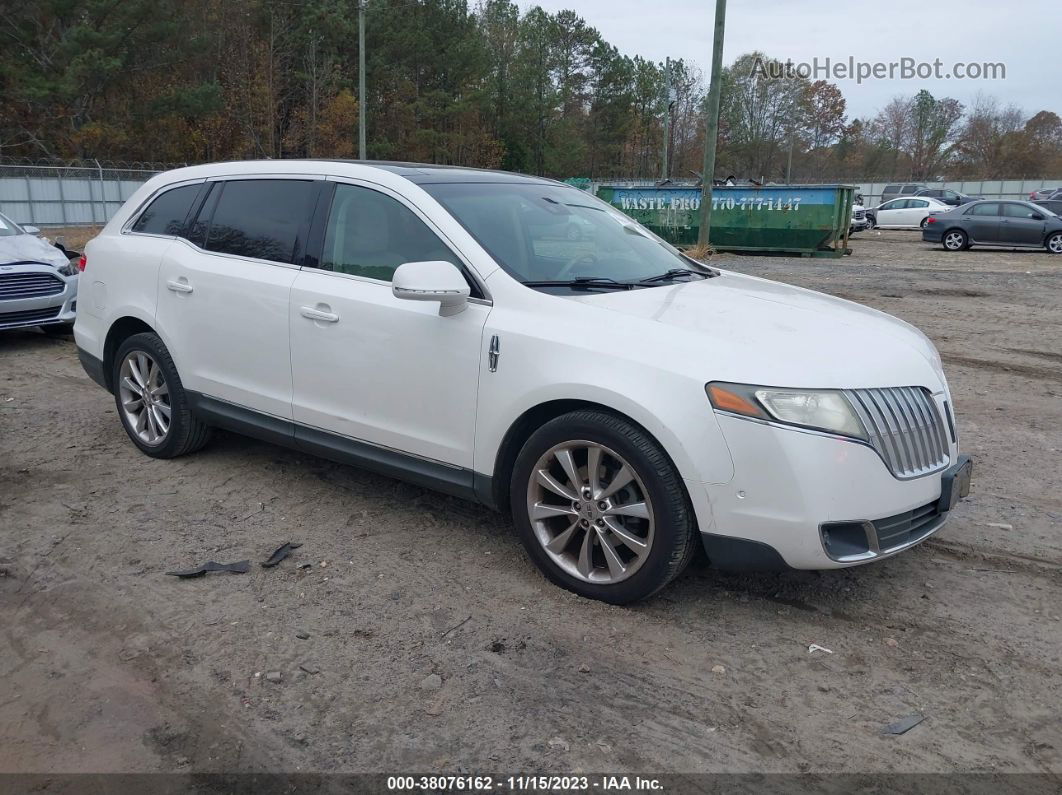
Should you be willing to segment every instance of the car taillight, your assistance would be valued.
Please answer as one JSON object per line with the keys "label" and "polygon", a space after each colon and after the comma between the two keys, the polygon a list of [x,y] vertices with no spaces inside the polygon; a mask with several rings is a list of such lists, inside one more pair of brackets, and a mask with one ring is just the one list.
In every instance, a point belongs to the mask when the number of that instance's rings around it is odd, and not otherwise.
{"label": "car taillight", "polygon": [[78,268],[80,272],[84,272],[86,268],[87,264],[87,258],[85,254],[83,254],[79,257],[78,264]]}
{"label": "car taillight", "polygon": [[933,216],[931,215],[927,217],[926,222],[928,224],[937,223],[937,219]]}

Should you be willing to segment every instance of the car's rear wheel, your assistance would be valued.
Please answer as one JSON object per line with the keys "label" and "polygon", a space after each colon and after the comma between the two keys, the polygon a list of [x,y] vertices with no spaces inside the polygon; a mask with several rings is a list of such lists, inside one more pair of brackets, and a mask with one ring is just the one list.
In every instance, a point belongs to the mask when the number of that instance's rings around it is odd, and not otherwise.
{"label": "car's rear wheel", "polygon": [[687,565],[696,545],[695,520],[681,479],[664,451],[644,430],[626,420],[603,411],[585,410],[569,413],[547,423],[530,437],[517,458],[509,488],[515,525],[532,559],[550,580],[578,594],[618,605],[644,599],[667,585]]}
{"label": "car's rear wheel", "polygon": [[923,230],[926,228],[928,220],[928,217],[921,220],[920,224],[920,228]]}
{"label": "car's rear wheel", "polygon": [[968,237],[964,231],[956,229],[946,231],[942,238],[942,244],[944,249],[950,251],[961,251],[968,247]]}
{"label": "car's rear wheel", "polygon": [[1046,249],[1053,254],[1062,254],[1062,233],[1056,233],[1047,238],[1045,245]]}
{"label": "car's rear wheel", "polygon": [[200,449],[209,439],[211,429],[191,414],[186,394],[172,359],[161,339],[153,333],[140,333],[127,338],[118,348],[113,361],[112,381],[118,414],[129,437],[142,452],[157,458],[171,458]]}

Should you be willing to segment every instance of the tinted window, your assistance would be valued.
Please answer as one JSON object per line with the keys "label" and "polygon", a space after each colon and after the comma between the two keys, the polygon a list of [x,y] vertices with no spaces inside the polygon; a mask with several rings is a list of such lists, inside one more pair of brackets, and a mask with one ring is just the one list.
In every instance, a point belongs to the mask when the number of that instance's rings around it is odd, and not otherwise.
{"label": "tinted window", "polygon": [[899,185],[887,185],[883,192],[887,194],[892,194],[900,192],[901,186]]}
{"label": "tinted window", "polygon": [[929,202],[924,200],[918,199],[912,200],[907,200],[907,208],[925,208],[929,206]]}
{"label": "tinted window", "polygon": [[1029,219],[1033,214],[1037,214],[1035,210],[1025,205],[1011,203],[1003,205],[1003,215],[1007,217],[1016,218],[1022,218]]}
{"label": "tinted window", "polygon": [[974,205],[967,213],[968,215],[979,216],[995,216],[999,214],[999,203],[985,203]]}
{"label": "tinted window", "polygon": [[321,259],[321,268],[333,271],[389,281],[397,267],[406,262],[438,260],[448,261],[461,268],[461,261],[413,212],[395,199],[370,189],[338,183],[331,205]]}
{"label": "tinted window", "polygon": [[902,189],[901,193],[906,194],[913,194],[919,190],[919,187],[916,185],[905,185]]}
{"label": "tinted window", "polygon": [[1041,201],[1036,203],[1046,210],[1057,215],[1062,214],[1062,201]]}
{"label": "tinted window", "polygon": [[220,190],[206,236],[205,248],[212,251],[286,263],[292,263],[300,231],[307,222],[312,209],[313,182],[298,180],[263,180],[230,181],[214,188],[215,195]]}
{"label": "tinted window", "polygon": [[193,184],[172,189],[162,193],[151,202],[132,227],[131,231],[163,235],[183,235],[188,214],[202,184]]}

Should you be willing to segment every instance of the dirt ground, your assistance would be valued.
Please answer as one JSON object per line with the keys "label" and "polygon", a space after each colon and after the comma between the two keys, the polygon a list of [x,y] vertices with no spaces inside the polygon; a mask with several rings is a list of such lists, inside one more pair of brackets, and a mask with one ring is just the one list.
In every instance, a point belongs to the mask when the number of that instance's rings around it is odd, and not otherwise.
{"label": "dirt ground", "polygon": [[[647,603],[625,609],[583,600],[548,584],[527,560],[507,520],[478,506],[224,432],[199,454],[167,462],[138,454],[120,427],[111,398],[83,375],[70,340],[54,340],[34,331],[0,333],[0,772],[117,771],[575,772],[777,772],[970,771],[1062,774],[1062,260],[1040,253],[975,250],[951,255],[922,243],[915,232],[858,234],[852,257],[836,260],[718,256],[717,265],[833,293],[895,314],[921,327],[941,349],[957,404],[961,444],[976,460],[974,491],[936,538],[893,560],[838,572],[741,576],[716,573],[700,557],[674,586]],[[163,572],[208,561],[252,560],[251,573],[179,581]],[[274,570],[256,564],[289,538],[304,544]],[[885,736],[883,726],[915,713],[926,720],[903,736]]]}

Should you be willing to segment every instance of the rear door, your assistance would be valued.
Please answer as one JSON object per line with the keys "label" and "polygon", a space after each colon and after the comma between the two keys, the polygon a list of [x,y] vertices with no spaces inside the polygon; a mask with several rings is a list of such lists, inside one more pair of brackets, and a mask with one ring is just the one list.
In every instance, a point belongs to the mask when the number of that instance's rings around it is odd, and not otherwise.
{"label": "rear door", "polygon": [[965,214],[967,231],[971,239],[976,242],[987,243],[998,243],[1000,231],[1000,202],[987,202],[973,205]]}
{"label": "rear door", "polygon": [[1009,202],[1002,204],[1002,211],[1000,225],[1000,241],[1017,245],[1030,246],[1041,246],[1045,238],[1045,213],[1039,212],[1028,205],[1021,203]]}
{"label": "rear door", "polygon": [[927,199],[916,198],[907,200],[907,206],[904,212],[904,226],[915,227],[920,225],[924,218],[928,216],[930,203]]}
{"label": "rear door", "polygon": [[[311,449],[327,448],[371,456],[396,451],[471,471],[479,375],[484,359],[482,334],[490,306],[463,260],[425,214],[402,197],[377,185],[344,180],[334,182],[334,191],[324,198],[314,226],[314,258],[319,267],[304,267],[295,280],[290,299],[291,357],[294,380],[294,415],[297,438]],[[473,294],[465,310],[453,316],[440,316],[438,303],[402,300],[393,296],[390,279],[403,262],[447,260],[465,273]],[[377,452],[365,452],[367,443]]]}
{"label": "rear door", "polygon": [[180,240],[164,253],[159,279],[157,324],[188,390],[281,418],[290,419],[292,389],[288,319],[290,289],[299,270],[294,264],[304,245],[319,185],[312,177],[274,176],[215,180],[189,232],[189,240]]}

